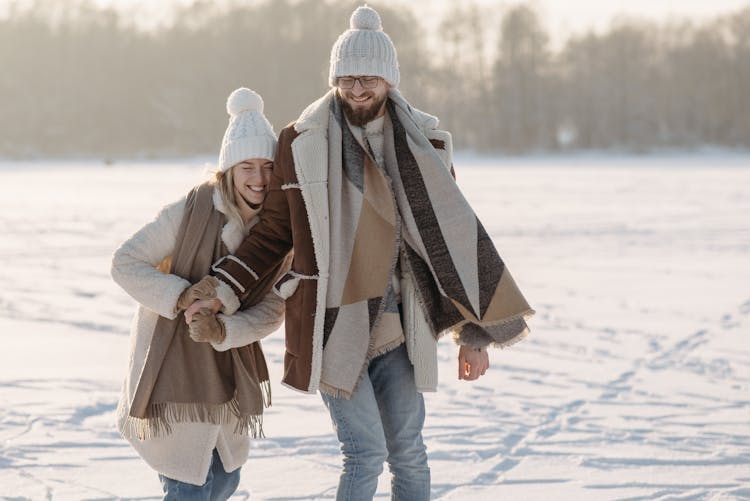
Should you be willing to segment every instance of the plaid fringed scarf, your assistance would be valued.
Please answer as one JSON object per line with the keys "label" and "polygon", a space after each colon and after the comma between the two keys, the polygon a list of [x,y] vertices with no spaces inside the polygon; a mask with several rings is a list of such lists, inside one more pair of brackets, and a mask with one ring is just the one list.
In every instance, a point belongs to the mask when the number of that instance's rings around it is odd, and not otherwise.
{"label": "plaid fringed scarf", "polygon": [[[330,218],[330,278],[327,290],[321,390],[332,395],[350,396],[373,350],[373,330],[389,327],[400,328],[400,319],[391,280],[398,258],[400,224],[398,211],[388,177],[353,135],[346,121],[338,98],[333,98],[329,121],[329,165],[328,186]],[[383,351],[393,347],[382,346]],[[395,342],[400,343],[400,335]]]}
{"label": "plaid fringed scarf", "polygon": [[[236,423],[235,433],[248,433],[255,437],[262,434],[262,421],[263,407],[270,405],[270,386],[267,366],[260,344],[256,343],[222,352],[217,351],[208,343],[196,343],[189,338],[183,312],[172,320],[159,317],[123,431],[127,435],[141,440],[171,434],[171,424],[181,422],[202,422],[216,424]],[[212,263],[228,252],[220,237],[226,217],[213,206],[212,196],[214,187],[204,183],[191,191],[187,198],[185,213],[178,233],[174,254],[158,267],[163,271],[179,275],[194,283],[207,274]],[[243,299],[243,309],[259,302],[273,283],[277,269]]]}
{"label": "plaid fringed scarf", "polygon": [[401,266],[414,277],[419,300],[435,335],[465,329],[486,335],[495,345],[504,347],[521,340],[529,332],[525,319],[534,314],[499,255],[490,237],[456,184],[449,170],[413,119],[410,106],[398,93],[391,91],[387,106],[390,121],[386,121],[385,148],[387,169],[393,180],[393,189],[401,216],[405,255]]}
{"label": "plaid fringed scarf", "polygon": [[467,324],[489,335],[496,344],[507,345],[521,338],[527,331],[524,318],[533,313],[505,267],[488,235],[456,185],[449,170],[412,118],[409,105],[395,94],[389,100],[384,132],[385,173],[354,137],[345,119],[337,96],[332,99],[328,128],[330,235],[330,277],[327,291],[321,390],[346,397],[353,392],[370,352],[373,331],[393,317],[398,323],[398,310],[394,300],[390,279],[400,258],[404,273],[411,273],[415,279],[420,303],[435,335],[462,328]]}

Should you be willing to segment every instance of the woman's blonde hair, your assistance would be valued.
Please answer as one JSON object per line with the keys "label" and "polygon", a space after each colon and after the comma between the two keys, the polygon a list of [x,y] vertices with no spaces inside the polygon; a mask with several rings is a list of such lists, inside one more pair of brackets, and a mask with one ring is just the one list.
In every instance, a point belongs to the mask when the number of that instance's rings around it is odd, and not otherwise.
{"label": "woman's blonde hair", "polygon": [[219,191],[222,199],[225,205],[226,215],[229,220],[235,220],[242,228],[243,222],[242,217],[236,201],[233,179],[233,174],[234,166],[225,171],[217,170],[211,182]]}

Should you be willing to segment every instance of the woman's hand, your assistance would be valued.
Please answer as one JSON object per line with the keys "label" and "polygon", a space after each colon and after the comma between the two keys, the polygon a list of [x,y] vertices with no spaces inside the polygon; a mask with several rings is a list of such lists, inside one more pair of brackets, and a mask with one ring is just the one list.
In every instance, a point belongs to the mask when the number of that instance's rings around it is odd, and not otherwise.
{"label": "woman's hand", "polygon": [[198,342],[221,343],[226,339],[226,332],[225,327],[222,321],[216,317],[216,315],[207,309],[201,309],[193,317],[192,321],[189,325],[189,335],[193,341]]}
{"label": "woman's hand", "polygon": [[205,300],[199,300],[194,302],[186,309],[185,314],[185,320],[188,325],[193,321],[193,316],[195,315],[203,308],[210,310],[212,314],[216,314],[220,309],[222,304],[220,300],[216,299],[209,299]]}
{"label": "woman's hand", "polygon": [[216,288],[219,284],[219,280],[212,276],[204,277],[198,282],[185,289],[177,300],[177,311],[185,310],[196,301],[203,300],[209,300],[216,297]]}

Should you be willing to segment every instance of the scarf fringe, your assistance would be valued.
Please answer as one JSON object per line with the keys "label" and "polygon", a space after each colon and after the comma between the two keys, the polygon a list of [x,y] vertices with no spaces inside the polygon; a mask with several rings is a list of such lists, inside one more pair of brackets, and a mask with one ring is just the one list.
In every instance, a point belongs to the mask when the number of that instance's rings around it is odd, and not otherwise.
{"label": "scarf fringe", "polygon": [[525,339],[530,333],[530,330],[527,326],[523,331],[514,337],[506,341],[501,343],[497,342],[493,342],[489,345],[495,348],[504,348],[509,347]]}
{"label": "scarf fringe", "polygon": [[[405,339],[401,338],[384,345],[374,352],[372,356],[366,358],[365,363],[354,387],[356,389],[363,377],[369,366],[369,363],[374,359],[396,349],[401,345],[405,343]],[[353,393],[342,389],[337,388],[321,381],[319,385],[319,389],[321,392],[336,398],[350,399]]]}
{"label": "scarf fringe", "polygon": [[[505,324],[522,319],[527,320],[536,313],[532,308],[527,310],[508,317],[504,318],[500,320],[492,322],[481,322],[477,324],[483,327],[491,327]],[[459,325],[462,325],[468,322],[463,322]]]}
{"label": "scarf fringe", "polygon": [[405,339],[403,337],[398,339],[384,345],[374,352],[372,356],[366,359],[367,366],[373,359],[386,354],[387,353],[394,350],[400,346],[400,345],[405,343]]}
{"label": "scarf fringe", "polygon": [[243,417],[238,420],[234,430],[234,433],[238,435],[249,435],[252,439],[262,438],[266,438],[263,429],[263,415],[252,415]]}
{"label": "scarf fringe", "polygon": [[319,391],[334,398],[343,398],[347,400],[351,398],[352,393],[346,391],[332,386],[327,384],[321,380],[319,384]]}
{"label": "scarf fringe", "polygon": [[260,382],[263,406],[267,408],[272,406],[272,398],[271,385],[270,380],[264,380]]}
{"label": "scarf fringe", "polygon": [[[511,323],[521,319],[526,320],[536,313],[532,308],[523,312],[502,319],[494,322],[484,322],[476,324],[482,327],[492,327]],[[505,348],[513,345],[521,341],[527,337],[531,330],[527,327],[511,338],[503,342],[492,341],[489,345],[496,348]],[[458,341],[461,329],[465,324],[473,322],[470,320],[465,320],[444,330],[438,335],[438,339],[450,333],[455,341]]]}
{"label": "scarf fringe", "polygon": [[[208,423],[216,425],[229,424],[236,421],[234,433],[240,435],[248,435],[254,438],[265,438],[262,413],[257,415],[240,415],[239,403],[235,397],[222,404],[194,403],[182,403],[172,402],[152,404],[149,409],[150,418],[140,418],[128,415],[120,429],[122,435],[127,438],[146,440],[168,436],[172,433],[172,423]],[[272,403],[270,380],[260,381],[263,407],[270,407]]]}

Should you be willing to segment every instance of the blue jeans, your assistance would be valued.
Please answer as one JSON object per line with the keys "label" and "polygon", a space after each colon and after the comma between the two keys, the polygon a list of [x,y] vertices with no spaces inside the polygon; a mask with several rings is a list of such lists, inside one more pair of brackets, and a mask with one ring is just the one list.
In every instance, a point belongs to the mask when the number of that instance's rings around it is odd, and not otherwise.
{"label": "blue jeans", "polygon": [[201,487],[169,478],[160,474],[159,477],[165,494],[163,500],[168,501],[224,501],[230,498],[238,487],[240,476],[240,468],[228,473],[225,471],[217,450],[214,449],[206,481]]}
{"label": "blue jeans", "polygon": [[340,443],[343,456],[343,468],[337,492],[337,501],[372,500],[377,488],[378,477],[383,472],[383,463],[387,460],[392,476],[391,488],[393,501],[428,501],[430,496],[430,474],[422,433],[425,415],[424,399],[414,384],[414,371],[407,354],[406,348],[403,343],[399,348],[373,359],[350,399],[338,398],[322,393],[322,398],[330,413]]}

